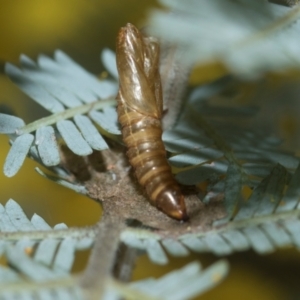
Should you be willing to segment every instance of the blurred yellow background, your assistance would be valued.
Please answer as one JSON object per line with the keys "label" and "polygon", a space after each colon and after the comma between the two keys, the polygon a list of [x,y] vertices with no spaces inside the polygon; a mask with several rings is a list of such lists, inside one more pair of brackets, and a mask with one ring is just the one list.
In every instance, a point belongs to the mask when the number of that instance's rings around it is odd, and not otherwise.
{"label": "blurred yellow background", "polygon": [[[128,22],[141,26],[145,24],[148,9],[159,5],[154,1],[146,1],[132,0],[122,1],[47,0],[42,1],[32,0],[23,0],[5,1],[1,0],[0,5],[0,61],[3,65],[6,60],[17,64],[19,55],[23,53],[34,59],[41,53],[52,55],[55,49],[62,49],[86,69],[98,75],[102,70],[99,57],[102,47],[108,47],[114,49],[115,38],[119,28]],[[296,289],[299,276],[299,253],[295,250],[283,250],[274,254],[261,257],[252,252],[241,253],[228,257],[231,265],[231,270],[229,276],[218,288],[205,294],[201,299],[260,299],[264,300],[283,299],[292,299],[291,294],[298,293]],[[15,177],[7,178],[0,174],[0,201],[4,204],[10,198],[16,200],[24,209],[28,217],[37,212],[51,225],[64,222],[69,226],[79,226],[95,224],[101,215],[101,210],[98,204],[87,198],[80,196],[41,177],[34,170],[36,163],[27,159],[25,165]],[[33,120],[45,112],[25,96],[6,78],[2,72],[0,76],[0,103],[10,105],[18,115],[28,122]],[[190,261],[199,259],[205,267],[219,259],[211,255],[193,255],[186,259],[171,259],[172,263],[166,267],[158,267],[150,263],[146,257],[141,257],[134,275],[134,279],[161,275],[174,268],[180,267]],[[205,71],[198,70],[190,77],[193,83],[214,78],[224,73],[224,69],[217,65],[213,68],[205,67]],[[7,136],[0,136],[0,165],[3,165],[5,157],[9,149]],[[82,259],[77,263],[76,270],[82,268],[87,256],[79,255]],[[207,78],[198,78],[206,73]]]}

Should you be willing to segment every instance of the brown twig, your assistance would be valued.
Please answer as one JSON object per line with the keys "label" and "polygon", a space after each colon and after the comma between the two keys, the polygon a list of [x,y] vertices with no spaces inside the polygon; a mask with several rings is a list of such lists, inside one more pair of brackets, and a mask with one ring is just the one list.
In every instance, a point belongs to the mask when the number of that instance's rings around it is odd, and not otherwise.
{"label": "brown twig", "polygon": [[100,299],[100,296],[104,293],[105,289],[105,283],[107,278],[112,275],[113,268],[115,264],[117,251],[118,251],[120,234],[124,225],[123,223],[112,217],[108,215],[105,215],[98,224],[98,232],[95,240],[95,244],[92,250],[92,252],[89,258],[88,264],[80,280],[79,284],[83,288],[85,295],[87,299]]}

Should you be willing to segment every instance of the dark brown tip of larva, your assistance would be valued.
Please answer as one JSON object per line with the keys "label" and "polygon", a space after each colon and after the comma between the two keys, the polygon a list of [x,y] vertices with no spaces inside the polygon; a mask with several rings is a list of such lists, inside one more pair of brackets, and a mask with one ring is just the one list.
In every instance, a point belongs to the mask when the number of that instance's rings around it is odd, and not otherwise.
{"label": "dark brown tip of larva", "polygon": [[188,215],[187,215],[185,207],[184,207],[183,211],[182,209],[177,209],[175,212],[174,210],[171,214],[167,214],[174,219],[184,222],[188,221],[189,219]]}
{"label": "dark brown tip of larva", "polygon": [[170,217],[179,221],[187,221],[189,218],[187,214],[185,205],[184,198],[177,190],[164,190],[159,196],[156,202],[156,204],[157,208]]}
{"label": "dark brown tip of larva", "polygon": [[182,211],[181,221],[184,222],[185,222],[189,221],[189,217],[186,212],[186,209],[183,213]]}

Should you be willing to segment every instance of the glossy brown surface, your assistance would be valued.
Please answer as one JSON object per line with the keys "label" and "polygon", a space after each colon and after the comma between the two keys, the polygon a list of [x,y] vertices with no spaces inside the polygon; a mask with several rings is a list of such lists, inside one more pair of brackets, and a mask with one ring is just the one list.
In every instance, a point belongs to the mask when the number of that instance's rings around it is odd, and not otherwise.
{"label": "glossy brown surface", "polygon": [[162,139],[162,127],[161,123],[162,109],[162,97],[161,84],[159,72],[159,46],[157,40],[151,37],[144,37],[133,24],[128,24],[121,29],[118,36],[116,53],[117,55],[117,64],[119,75],[118,114],[120,123],[122,127],[122,133],[124,142],[128,148],[127,154],[131,165],[134,167],[137,178],[140,184],[145,188],[150,201],[154,205],[160,210],[172,218],[179,220],[188,220],[183,196],[177,183],[174,178],[166,157],[166,153]]}

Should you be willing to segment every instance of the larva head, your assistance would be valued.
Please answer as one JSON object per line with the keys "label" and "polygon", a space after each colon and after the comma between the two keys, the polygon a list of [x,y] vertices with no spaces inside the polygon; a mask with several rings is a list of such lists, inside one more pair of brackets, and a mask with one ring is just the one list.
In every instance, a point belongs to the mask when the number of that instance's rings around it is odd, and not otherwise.
{"label": "larva head", "polygon": [[187,214],[185,205],[184,198],[179,189],[180,188],[173,188],[171,189],[167,189],[165,190],[161,193],[156,201],[156,207],[171,218],[182,221],[187,221],[189,218]]}

